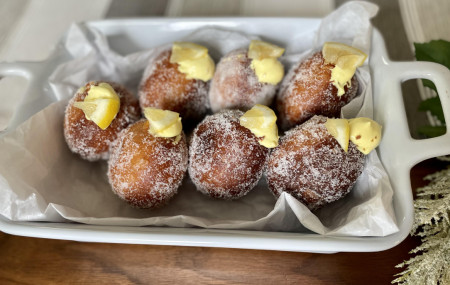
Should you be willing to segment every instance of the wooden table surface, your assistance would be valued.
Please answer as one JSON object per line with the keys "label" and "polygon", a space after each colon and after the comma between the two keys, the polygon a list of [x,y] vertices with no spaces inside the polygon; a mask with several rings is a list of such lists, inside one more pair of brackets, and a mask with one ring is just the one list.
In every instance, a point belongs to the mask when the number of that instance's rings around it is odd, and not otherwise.
{"label": "wooden table surface", "polygon": [[[402,271],[393,267],[409,257],[408,252],[420,243],[416,237],[409,237],[399,245],[387,251],[371,253],[348,253],[322,254],[215,248],[137,245],[121,244],[90,243],[22,237],[0,233],[0,284],[84,284],[88,283],[105,284],[389,284],[394,279],[393,275]],[[425,184],[422,179],[425,175],[443,168],[445,164],[433,159],[418,164],[411,172],[411,182],[414,189]]]}

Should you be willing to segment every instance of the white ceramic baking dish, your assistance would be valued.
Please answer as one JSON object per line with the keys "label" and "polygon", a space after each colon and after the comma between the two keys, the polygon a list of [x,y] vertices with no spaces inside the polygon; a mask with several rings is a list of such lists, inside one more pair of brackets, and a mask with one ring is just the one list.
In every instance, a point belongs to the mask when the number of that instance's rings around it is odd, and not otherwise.
{"label": "white ceramic baking dish", "polygon": [[[437,138],[422,140],[412,139],[409,132],[401,90],[401,82],[412,78],[425,78],[433,81],[437,86],[443,106],[446,120],[450,122],[450,72],[444,67],[438,64],[423,62],[391,62],[387,56],[384,41],[379,32],[374,30],[372,40],[372,50],[370,56],[370,67],[373,79],[374,109],[374,118],[383,125],[383,139],[377,151],[381,160],[389,175],[394,191],[393,201],[399,232],[385,237],[338,237],[296,233],[186,228],[103,226],[70,223],[28,222],[14,222],[0,216],[0,230],[7,233],[24,236],[97,242],[194,246],[240,248],[313,252],[365,252],[385,250],[399,244],[409,233],[413,220],[413,202],[409,176],[411,167],[425,159],[450,153],[450,133]],[[112,48],[122,54],[127,54],[176,40],[205,25],[214,25],[263,36],[280,43],[307,30],[316,29],[320,23],[320,19],[278,18],[239,18],[167,19],[110,20],[86,23],[85,25],[97,28],[106,35]],[[57,65],[71,58],[60,43],[46,61],[35,63],[0,63],[0,76],[23,76],[29,80],[28,91],[15,114],[7,131],[13,130],[21,123],[56,99],[49,87],[47,79]],[[151,39],[145,35],[152,34]]]}

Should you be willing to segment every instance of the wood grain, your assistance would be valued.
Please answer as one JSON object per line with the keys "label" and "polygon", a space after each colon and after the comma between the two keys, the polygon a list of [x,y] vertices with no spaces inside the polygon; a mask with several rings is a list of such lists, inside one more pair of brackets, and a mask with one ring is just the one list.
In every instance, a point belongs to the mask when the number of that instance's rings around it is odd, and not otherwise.
{"label": "wood grain", "polygon": [[408,239],[400,245],[388,251],[375,253],[355,253],[321,254],[231,249],[109,244],[85,243],[11,236],[6,234],[0,234],[1,241],[0,250],[0,283],[43,284],[95,283],[104,284],[273,284],[389,284],[394,273],[399,272],[393,267],[408,257],[406,253],[418,243],[415,239]]}
{"label": "wood grain", "polygon": [[[90,243],[21,237],[0,233],[0,284],[160,284],[390,284],[394,274],[401,271],[393,266],[409,258],[408,252],[419,244],[419,239],[410,237],[399,245],[387,251],[371,253],[351,253],[321,254],[213,248]],[[441,169],[445,164],[434,159],[423,162],[412,169],[411,176],[413,188],[426,184],[422,179],[425,175]]]}

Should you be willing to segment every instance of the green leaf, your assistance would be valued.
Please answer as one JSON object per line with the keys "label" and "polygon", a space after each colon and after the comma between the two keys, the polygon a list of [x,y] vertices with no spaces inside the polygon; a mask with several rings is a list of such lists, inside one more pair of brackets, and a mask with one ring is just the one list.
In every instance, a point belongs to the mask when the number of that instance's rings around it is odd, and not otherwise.
{"label": "green leaf", "polygon": [[422,79],[422,82],[424,86],[432,89],[437,93],[437,89],[435,85],[432,81],[426,79]]}
{"label": "green leaf", "polygon": [[[438,63],[443,65],[450,69],[450,42],[443,40],[435,40],[425,43],[414,43],[416,59],[420,61],[428,61]],[[433,82],[429,80],[422,79],[424,86],[431,88],[437,92],[436,87]]]}
{"label": "green leaf", "polygon": [[420,61],[429,61],[438,63],[443,65],[450,69],[450,42],[443,40],[434,40],[427,43],[414,43],[416,59]]}
{"label": "green leaf", "polygon": [[444,126],[423,126],[418,128],[418,132],[423,135],[430,138],[433,137],[437,137],[445,134],[446,132],[446,127]]}
{"label": "green leaf", "polygon": [[443,111],[439,97],[434,97],[425,100],[420,103],[419,107],[419,111],[428,111],[433,115],[437,117],[437,119],[443,123],[445,123],[445,120]]}

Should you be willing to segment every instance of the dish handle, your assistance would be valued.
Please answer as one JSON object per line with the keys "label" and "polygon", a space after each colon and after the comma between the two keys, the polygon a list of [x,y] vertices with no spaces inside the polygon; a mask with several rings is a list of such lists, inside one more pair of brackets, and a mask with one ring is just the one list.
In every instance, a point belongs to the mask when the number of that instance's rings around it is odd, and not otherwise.
{"label": "dish handle", "polygon": [[29,80],[33,77],[33,66],[36,64],[32,62],[16,62],[12,63],[6,62],[0,62],[0,75],[1,77],[10,76],[16,76],[23,77]]}
{"label": "dish handle", "polygon": [[[45,77],[49,75],[44,71],[43,66],[44,62],[0,62],[0,77],[15,76],[25,78],[28,82],[28,84],[24,94],[18,103],[17,107],[3,132],[6,132],[13,129],[37,112],[50,103],[52,99],[46,92],[43,87],[43,82],[46,82]],[[12,97],[17,94],[11,94]]]}
{"label": "dish handle", "polygon": [[[408,136],[407,142],[397,149],[399,156],[403,161],[403,163],[407,162],[412,166],[423,160],[439,156],[450,154],[450,133],[448,128],[450,127],[450,70],[444,66],[433,62],[390,62],[389,67],[393,72],[388,73],[397,75],[395,82],[403,82],[410,79],[427,79],[432,81],[436,85],[447,125],[447,129],[445,134],[441,136],[433,138],[418,140],[411,137],[407,128]],[[408,128],[406,115],[402,117],[406,122],[402,125]]]}

